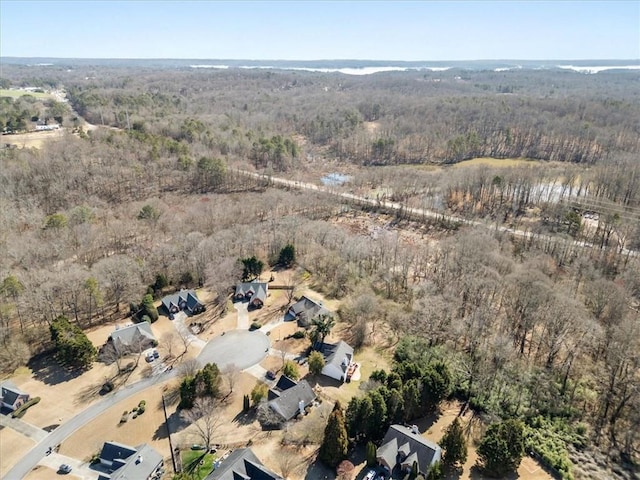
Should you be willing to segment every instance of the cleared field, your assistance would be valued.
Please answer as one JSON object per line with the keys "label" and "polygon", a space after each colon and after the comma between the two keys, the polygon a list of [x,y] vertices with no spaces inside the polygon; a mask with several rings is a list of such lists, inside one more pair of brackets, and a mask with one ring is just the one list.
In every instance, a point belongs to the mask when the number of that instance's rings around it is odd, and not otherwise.
{"label": "cleared field", "polygon": [[0,89],[0,97],[5,97],[18,98],[22,96],[29,95],[39,99],[49,99],[54,97],[51,94],[42,92],[36,92],[24,90],[4,89]]}
{"label": "cleared field", "polygon": [[502,159],[487,157],[481,157],[463,161],[452,165],[454,168],[483,165],[493,167],[512,167],[517,166],[539,164],[541,161],[519,158],[510,158]]}
{"label": "cleared field", "polygon": [[2,135],[0,143],[15,145],[19,148],[36,148],[38,149],[42,148],[43,143],[50,140],[59,140],[63,138],[65,134],[65,130],[61,128],[58,130],[23,133],[6,135]]}

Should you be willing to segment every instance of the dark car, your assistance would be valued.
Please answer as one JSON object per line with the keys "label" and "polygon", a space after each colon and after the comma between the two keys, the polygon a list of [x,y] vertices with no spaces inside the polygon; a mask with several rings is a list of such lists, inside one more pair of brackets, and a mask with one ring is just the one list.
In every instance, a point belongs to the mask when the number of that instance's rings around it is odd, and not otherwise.
{"label": "dark car", "polygon": [[66,474],[70,473],[72,471],[72,467],[70,465],[66,464],[61,464],[58,471],[61,473]]}
{"label": "dark car", "polygon": [[271,371],[267,371],[266,374],[266,378],[269,380],[275,380],[276,378],[276,377],[275,373]]}
{"label": "dark car", "polygon": [[154,349],[152,353],[154,358],[156,359],[160,358],[158,357],[160,356],[158,351]]}

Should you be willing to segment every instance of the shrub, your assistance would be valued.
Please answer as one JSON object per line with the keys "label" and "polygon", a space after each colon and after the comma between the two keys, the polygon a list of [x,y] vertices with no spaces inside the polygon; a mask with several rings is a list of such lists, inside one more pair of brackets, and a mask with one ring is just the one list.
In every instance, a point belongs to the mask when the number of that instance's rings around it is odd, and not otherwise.
{"label": "shrub", "polygon": [[137,412],[138,415],[142,415],[145,411],[145,409],[146,409],[144,405],[142,405],[138,407]]}
{"label": "shrub", "polygon": [[13,418],[20,418],[26,413],[27,409],[34,405],[38,403],[42,399],[39,397],[35,397],[26,402],[20,407],[13,412],[12,415]]}
{"label": "shrub", "polygon": [[295,339],[301,339],[306,337],[305,332],[301,330],[298,330],[292,334],[292,337]]}
{"label": "shrub", "polygon": [[145,400],[141,400],[138,405],[138,407],[142,407],[140,406],[144,407],[146,405],[146,401]]}
{"label": "shrub", "polygon": [[284,365],[283,370],[283,374],[288,377],[294,380],[297,380],[300,376],[299,372],[298,365],[293,362],[289,360],[287,360]]}
{"label": "shrub", "polygon": [[260,324],[257,322],[252,322],[250,329],[251,331],[256,330],[261,328],[261,324]]}
{"label": "shrub", "polygon": [[125,414],[121,417],[120,422],[121,423],[126,423],[128,420],[128,414]]}

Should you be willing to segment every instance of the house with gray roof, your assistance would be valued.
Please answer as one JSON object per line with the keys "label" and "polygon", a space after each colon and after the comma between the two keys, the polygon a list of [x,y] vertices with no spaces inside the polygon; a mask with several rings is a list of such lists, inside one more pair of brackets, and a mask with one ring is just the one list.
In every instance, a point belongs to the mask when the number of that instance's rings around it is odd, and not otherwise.
{"label": "house with gray roof", "polygon": [[124,354],[128,352],[139,352],[157,344],[157,341],[149,323],[145,321],[140,323],[129,325],[122,328],[118,328],[110,334],[109,341],[113,342],[113,345],[117,352]]}
{"label": "house with gray roof", "polygon": [[281,377],[275,387],[269,390],[267,403],[258,408],[267,409],[268,413],[262,417],[269,421],[263,422],[263,428],[279,428],[285,423],[291,420],[301,413],[315,401],[316,397],[315,393],[307,381],[303,380],[297,383],[288,377]]}
{"label": "house with gray roof", "polygon": [[354,349],[344,341],[340,341],[335,344],[323,344],[321,351],[325,358],[325,365],[321,372],[324,375],[342,382],[349,380],[355,364],[353,363]]}
{"label": "house with gray roof", "polygon": [[324,307],[321,302],[316,301],[305,296],[302,296],[298,301],[291,305],[288,311],[288,315],[297,321],[298,325],[302,327],[309,327],[314,319],[321,315],[331,315],[331,312]]}
{"label": "house with gray roof", "polygon": [[251,307],[261,308],[264,304],[268,295],[268,283],[264,282],[245,282],[237,284],[234,296],[234,300],[239,301],[247,301]]}
{"label": "house with gray roof", "polygon": [[401,425],[391,425],[388,430],[382,442],[381,446],[377,449],[376,456],[377,462],[390,474],[395,469],[406,473],[411,472],[413,464],[416,463],[418,468],[419,473],[426,477],[433,464],[441,460],[441,448],[435,443],[430,441],[421,435],[416,426],[408,427]]}
{"label": "house with gray roof", "polygon": [[14,411],[21,407],[25,403],[30,400],[29,394],[21,390],[9,381],[5,381],[0,387],[0,406],[7,408]]}
{"label": "house with gray roof", "polygon": [[163,297],[161,301],[162,305],[171,319],[174,313],[181,311],[185,311],[191,314],[197,314],[204,311],[204,305],[199,300],[195,291],[193,290],[182,290],[173,294]]}
{"label": "house with gray roof", "polygon": [[107,471],[99,476],[97,480],[127,480],[131,479],[148,480],[157,476],[162,468],[163,462],[163,457],[155,450],[147,444],[143,444],[136,447],[132,447],[116,442],[105,442],[101,451],[99,459],[101,466]]}
{"label": "house with gray roof", "polygon": [[250,448],[241,448],[235,450],[208,475],[204,480],[284,480],[283,478],[265,467],[259,459],[258,459]]}

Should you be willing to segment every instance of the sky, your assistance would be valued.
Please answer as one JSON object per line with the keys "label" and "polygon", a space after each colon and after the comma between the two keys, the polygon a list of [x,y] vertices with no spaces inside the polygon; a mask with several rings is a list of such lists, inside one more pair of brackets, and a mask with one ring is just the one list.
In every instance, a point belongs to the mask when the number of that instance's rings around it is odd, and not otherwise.
{"label": "sky", "polygon": [[84,58],[157,58],[288,60],[349,59],[429,61],[507,59],[531,60],[640,59],[640,0],[618,1],[346,1],[155,1],[104,1],[92,0],[58,1],[0,0],[0,56]]}

